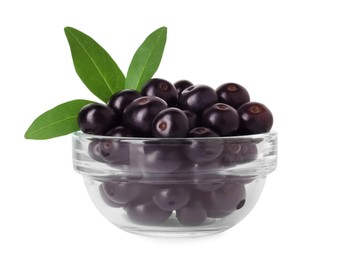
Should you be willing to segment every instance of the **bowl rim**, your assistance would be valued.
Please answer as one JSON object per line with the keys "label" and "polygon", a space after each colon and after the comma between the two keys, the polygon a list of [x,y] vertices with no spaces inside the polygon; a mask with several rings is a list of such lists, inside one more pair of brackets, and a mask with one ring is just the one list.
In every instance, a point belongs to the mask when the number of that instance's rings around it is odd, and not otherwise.
{"label": "bowl rim", "polygon": [[[86,134],[80,131],[72,133],[73,152],[74,166],[77,172],[84,176],[89,176],[93,178],[109,178],[117,176],[122,173],[126,172],[134,172],[135,169],[120,168],[108,166],[102,168],[99,166],[99,173],[95,173],[96,166],[87,165],[87,161],[75,158],[75,153],[79,154],[81,150],[85,150],[88,149],[87,144],[103,141],[119,142],[123,142],[129,145],[133,145],[135,149],[140,149],[140,146],[148,146],[159,147],[157,146],[171,147],[187,145],[192,145],[192,143],[200,143],[206,146],[213,146],[231,144],[251,144],[260,145],[262,150],[260,160],[256,159],[256,165],[252,162],[245,163],[235,167],[221,168],[222,170],[237,176],[259,176],[264,177],[269,173],[275,170],[277,157],[277,132],[273,130],[269,132],[261,134],[237,136],[215,137],[181,138],[153,138],[131,137],[120,137],[106,136]],[[203,175],[214,171],[214,167],[204,170]],[[180,171],[177,173],[173,173],[175,177],[176,174],[181,176],[185,173],[189,173],[186,171]],[[156,176],[158,174],[153,172],[152,176]],[[269,158],[269,161],[268,161],[264,158]],[[83,169],[90,169],[86,171]],[[164,173],[160,175],[166,175]],[[200,171],[195,172],[200,173]]]}
{"label": "bowl rim", "polygon": [[114,136],[96,135],[84,133],[81,131],[77,131],[72,133],[72,137],[83,138],[90,140],[111,140],[134,141],[147,141],[160,142],[183,141],[189,141],[193,140],[204,141],[223,141],[230,140],[253,141],[260,141],[265,140],[268,138],[277,138],[278,132],[272,129],[271,131],[264,133],[248,135],[229,136],[209,137],[193,137],[171,138],[149,137],[118,137]]}

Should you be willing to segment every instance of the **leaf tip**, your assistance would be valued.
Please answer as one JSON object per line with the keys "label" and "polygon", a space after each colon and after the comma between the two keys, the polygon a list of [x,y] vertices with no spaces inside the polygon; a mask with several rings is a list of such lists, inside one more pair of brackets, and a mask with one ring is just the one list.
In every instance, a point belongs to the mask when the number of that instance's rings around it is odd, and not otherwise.
{"label": "leaf tip", "polygon": [[64,32],[66,32],[72,29],[72,27],[67,26],[65,27],[64,28]]}
{"label": "leaf tip", "polygon": [[33,139],[29,136],[31,136],[31,132],[30,131],[33,124],[33,121],[32,123],[28,128],[25,133],[24,136],[25,139]]}
{"label": "leaf tip", "polygon": [[78,30],[72,27],[68,26],[66,26],[65,28],[64,26],[64,31],[66,35],[69,33],[71,34],[75,32],[75,31],[79,31]]}
{"label": "leaf tip", "polygon": [[166,34],[167,32],[167,27],[165,26],[160,27],[157,31],[158,31],[162,32]]}
{"label": "leaf tip", "polygon": [[30,135],[32,134],[27,131],[24,135],[24,138],[27,140],[35,140],[38,138],[34,138],[33,136]]}

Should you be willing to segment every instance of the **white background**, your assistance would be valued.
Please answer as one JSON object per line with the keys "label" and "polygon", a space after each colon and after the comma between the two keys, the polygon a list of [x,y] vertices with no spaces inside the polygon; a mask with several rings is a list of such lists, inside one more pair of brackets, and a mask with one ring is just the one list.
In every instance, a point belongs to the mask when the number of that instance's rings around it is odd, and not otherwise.
{"label": "white background", "polygon": [[[37,1],[1,1],[0,8],[0,87],[1,91],[0,112],[1,153],[0,216],[0,259],[158,259],[217,259],[276,259],[351,259],[352,219],[351,123],[352,51],[352,9],[347,1],[249,1],[154,1]],[[233,81],[246,87],[254,100],[265,103],[275,115],[274,129],[279,132],[279,163],[276,171],[270,174],[261,197],[253,211],[237,226],[219,235],[193,239],[160,239],[141,237],[127,233],[115,227],[102,217],[90,201],[81,178],[72,168],[70,136],[44,141],[25,140],[23,136],[30,123],[41,113],[60,103],[76,98],[95,99],[85,87],[74,71],[69,49],[63,30],[64,26],[72,26],[92,36],[107,50],[125,73],[134,52],[147,35],[160,26],[168,26],[168,39],[163,60],[156,76],[173,81],[184,78],[216,87],[224,82]]]}

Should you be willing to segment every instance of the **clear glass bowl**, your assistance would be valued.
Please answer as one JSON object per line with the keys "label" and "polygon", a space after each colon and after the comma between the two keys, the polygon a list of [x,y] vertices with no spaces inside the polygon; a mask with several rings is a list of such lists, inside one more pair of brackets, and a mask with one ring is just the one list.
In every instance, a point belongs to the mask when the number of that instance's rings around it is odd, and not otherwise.
{"label": "clear glass bowl", "polygon": [[244,136],[209,138],[147,138],[94,136],[79,132],[73,133],[73,161],[74,169],[83,176],[89,194],[96,207],[110,222],[123,230],[141,235],[171,237],[197,236],[217,233],[231,228],[243,219],[252,209],[256,203],[262,191],[267,174],[271,172],[276,168],[277,158],[277,133],[273,131],[263,134]]}

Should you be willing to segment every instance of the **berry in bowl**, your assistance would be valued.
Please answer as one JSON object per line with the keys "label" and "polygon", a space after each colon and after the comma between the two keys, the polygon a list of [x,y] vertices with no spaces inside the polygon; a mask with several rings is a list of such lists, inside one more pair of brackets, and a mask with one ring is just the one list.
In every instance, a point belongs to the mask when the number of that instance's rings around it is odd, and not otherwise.
{"label": "berry in bowl", "polygon": [[72,133],[73,167],[82,176],[89,194],[97,209],[112,223],[123,230],[140,235],[170,237],[200,236],[222,232],[239,223],[254,207],[262,191],[267,174],[275,170],[277,161],[277,133],[272,130],[273,114],[264,104],[251,101],[248,91],[241,85],[234,83],[225,83],[216,88],[183,80],[173,83],[164,79],[152,77],[160,62],[166,39],[166,28],[162,27],[150,34],[138,49],[133,58],[126,77],[104,49],[88,36],[75,29],[67,27],[65,32],[69,42],[76,71],[89,90],[103,101],[73,100],[59,105],[39,116],[28,129],[25,135],[26,139],[47,139]]}

